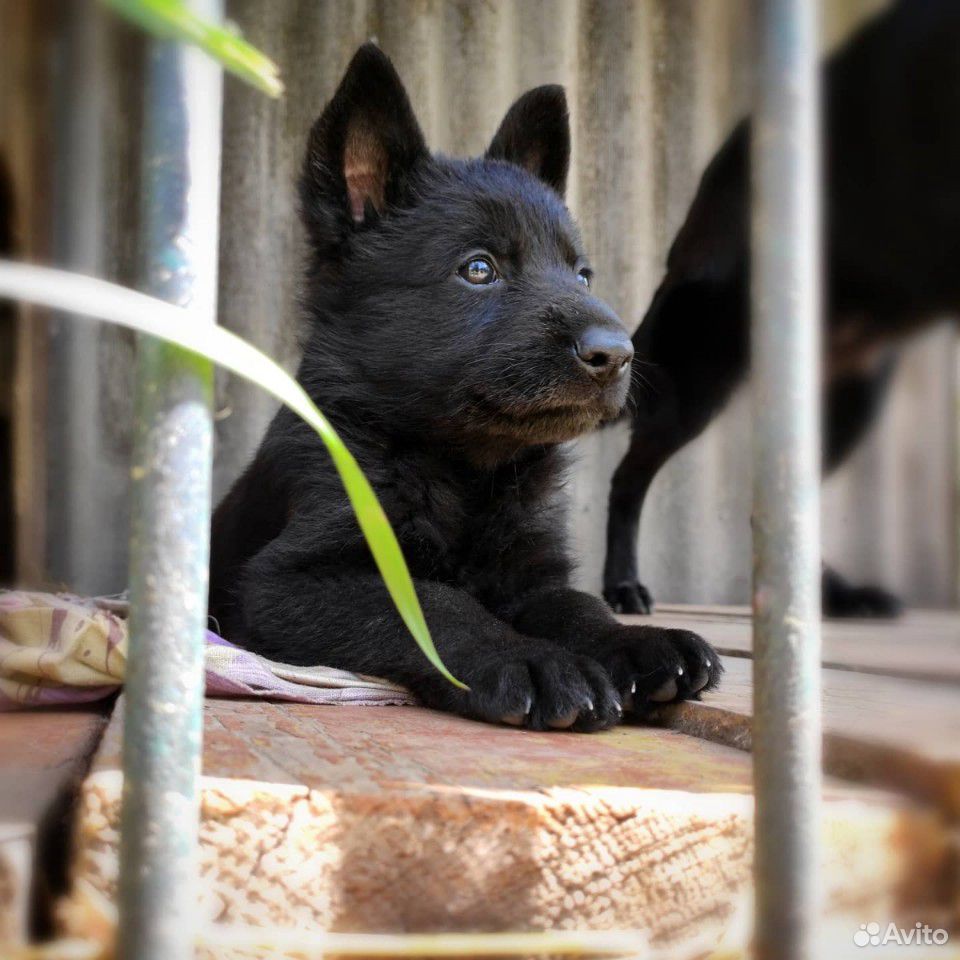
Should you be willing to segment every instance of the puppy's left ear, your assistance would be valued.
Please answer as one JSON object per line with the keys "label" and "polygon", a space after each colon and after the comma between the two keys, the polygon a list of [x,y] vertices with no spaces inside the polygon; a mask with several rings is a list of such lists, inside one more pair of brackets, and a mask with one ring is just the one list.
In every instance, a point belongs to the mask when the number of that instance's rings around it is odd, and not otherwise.
{"label": "puppy's left ear", "polygon": [[532,89],[518,99],[508,111],[487,151],[487,157],[511,162],[524,168],[542,180],[562,196],[565,190],[570,154],[569,114],[564,89],[558,85],[546,85]]}
{"label": "puppy's left ear", "polygon": [[301,214],[317,245],[340,243],[356,228],[406,199],[408,181],[414,168],[429,156],[425,141],[400,78],[387,56],[372,42],[359,47],[333,97],[312,127],[300,182]]}

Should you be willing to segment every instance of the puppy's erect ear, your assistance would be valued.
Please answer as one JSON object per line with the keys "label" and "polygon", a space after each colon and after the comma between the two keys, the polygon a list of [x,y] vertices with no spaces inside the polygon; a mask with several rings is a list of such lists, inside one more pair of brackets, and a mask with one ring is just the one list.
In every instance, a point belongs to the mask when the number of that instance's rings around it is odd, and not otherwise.
{"label": "puppy's erect ear", "polygon": [[400,78],[389,59],[374,43],[365,43],[354,56],[334,96],[311,129],[300,186],[303,217],[315,240],[334,241],[375,214],[383,214],[390,205],[402,202],[409,175],[418,161],[428,156],[425,141]]}
{"label": "puppy's erect ear", "polygon": [[487,151],[487,157],[509,161],[529,170],[563,196],[569,166],[570,148],[569,117],[564,89],[558,85],[546,85],[532,89],[518,99],[508,111]]}

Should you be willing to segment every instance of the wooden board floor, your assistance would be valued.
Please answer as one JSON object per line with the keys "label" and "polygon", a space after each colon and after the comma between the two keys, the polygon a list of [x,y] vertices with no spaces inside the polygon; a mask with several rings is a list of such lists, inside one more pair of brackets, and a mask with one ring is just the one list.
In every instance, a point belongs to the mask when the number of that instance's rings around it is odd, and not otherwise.
{"label": "wooden board floor", "polygon": [[[665,708],[656,726],[624,726],[600,735],[544,734],[487,726],[415,708],[305,706],[210,700],[206,705],[202,834],[204,918],[212,923],[361,931],[514,930],[566,927],[635,928],[672,960],[718,945],[742,950],[749,926],[752,795],[750,759],[750,624],[745,609],[665,607],[641,622],[697,629],[724,652],[727,670],[722,687],[701,702]],[[951,839],[960,812],[960,617],[917,611],[896,624],[829,622],[824,627],[824,707],[828,860],[824,873],[833,925],[842,931],[856,918],[879,916],[930,921],[958,902]],[[63,904],[64,930],[82,936],[111,934],[121,779],[119,771],[120,717],[115,713],[79,796],[70,896]],[[20,733],[7,726],[0,740],[1,769],[10,769],[3,750],[18,750],[16,764],[75,773],[99,736],[99,722],[80,713],[65,718],[50,714],[19,714]],[[24,780],[0,797],[0,813],[45,792]],[[25,806],[36,824],[46,801]],[[24,751],[28,740],[47,746]]]}
{"label": "wooden board floor", "polygon": [[[891,788],[934,805],[953,821],[960,819],[960,613],[913,610],[897,621],[826,621],[823,625],[823,710],[825,770],[834,775]],[[726,671],[720,688],[703,703],[685,704],[662,711],[663,723],[685,732],[749,750],[752,706],[751,625],[747,608],[662,607],[653,618],[623,618],[631,622],[646,622],[698,631],[725,654]]]}
{"label": "wooden board floor", "polygon": [[[745,949],[751,898],[752,802],[750,757],[743,751],[671,730],[628,725],[594,736],[487,726],[417,708],[330,707],[211,701],[206,706],[202,821],[202,914],[208,924],[368,932],[504,930],[583,928],[640,930],[660,956],[678,960],[718,946]],[[950,846],[937,816],[900,796],[831,779],[823,797],[828,852],[823,874],[832,927],[855,931],[858,916],[894,916],[909,923],[941,911],[951,892],[945,882]],[[119,770],[120,723],[115,715],[83,791],[74,864],[74,891],[63,912],[73,936],[109,929],[117,879],[116,847],[121,785]]]}

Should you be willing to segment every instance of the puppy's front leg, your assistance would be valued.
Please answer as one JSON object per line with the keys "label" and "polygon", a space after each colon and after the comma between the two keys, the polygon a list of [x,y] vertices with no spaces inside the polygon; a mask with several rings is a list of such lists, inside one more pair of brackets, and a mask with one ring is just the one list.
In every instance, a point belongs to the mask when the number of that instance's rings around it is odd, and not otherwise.
{"label": "puppy's front leg", "polygon": [[571,650],[586,654],[600,662],[610,675],[625,710],[644,716],[664,702],[695,698],[716,685],[723,671],[719,656],[705,640],[691,631],[622,624],[612,616],[605,603],[591,595],[567,588],[543,589],[527,596],[511,620],[515,627],[526,634],[547,638]]}
{"label": "puppy's front leg", "polygon": [[387,678],[407,686],[428,706],[481,720],[548,729],[598,730],[615,724],[622,714],[619,698],[605,670],[591,657],[544,639],[524,636],[459,589],[431,581],[416,580],[415,586],[440,657],[455,676],[471,688],[463,692],[441,676],[420,651],[395,610],[379,576],[364,569],[345,570],[326,563],[285,562],[282,550],[270,545],[248,565],[243,593],[243,637],[237,638],[243,645],[275,659],[302,664],[322,664]]}

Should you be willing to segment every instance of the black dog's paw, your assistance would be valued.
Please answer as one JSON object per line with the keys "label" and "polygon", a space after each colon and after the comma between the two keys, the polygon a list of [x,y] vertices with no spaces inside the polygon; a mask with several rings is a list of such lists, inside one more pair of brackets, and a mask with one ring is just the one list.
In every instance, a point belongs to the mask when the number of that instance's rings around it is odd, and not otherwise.
{"label": "black dog's paw", "polygon": [[[538,730],[569,730],[590,732],[611,727],[621,719],[623,712],[619,697],[604,668],[593,658],[569,653],[559,648],[538,645],[529,649],[488,657],[460,671],[459,676],[471,689],[451,698],[452,687],[443,692],[443,702],[429,704],[477,719]],[[428,703],[435,698],[424,696]]]}
{"label": "black dog's paw", "polygon": [[842,588],[825,591],[823,597],[823,612],[825,616],[844,618],[896,618],[903,613],[903,604],[898,597],[881,587],[869,585],[855,586],[846,583]]}
{"label": "black dog's paw", "polygon": [[708,643],[696,634],[686,630],[631,626],[621,626],[610,635],[592,653],[606,668],[621,699],[624,710],[641,717],[648,715],[665,703],[694,698],[717,685],[723,670],[719,656]]}
{"label": "black dog's paw", "polygon": [[850,583],[833,569],[825,567],[822,578],[822,602],[823,614],[828,617],[867,618],[895,618],[903,612],[903,604],[896,596],[880,587],[869,585],[856,586]]}
{"label": "black dog's paw", "polygon": [[652,595],[642,583],[634,582],[623,582],[614,587],[604,589],[603,594],[607,602],[615,612],[629,614],[652,614],[654,607],[654,603]]}

